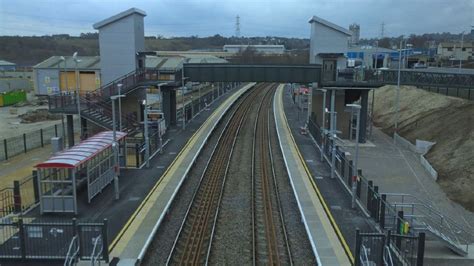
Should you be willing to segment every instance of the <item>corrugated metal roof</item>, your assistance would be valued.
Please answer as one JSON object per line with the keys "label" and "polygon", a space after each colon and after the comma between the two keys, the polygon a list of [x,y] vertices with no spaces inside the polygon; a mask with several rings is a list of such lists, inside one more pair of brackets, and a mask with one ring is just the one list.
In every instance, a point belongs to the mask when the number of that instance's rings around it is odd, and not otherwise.
{"label": "corrugated metal roof", "polygon": [[309,21],[309,23],[317,22],[328,27],[341,32],[349,36],[353,35],[352,34],[349,30],[337,25],[333,23],[316,16],[313,16]]}
{"label": "corrugated metal roof", "polygon": [[95,29],[99,29],[109,24],[133,14],[137,14],[142,16],[146,16],[147,15],[146,12],[137,8],[131,8],[127,10],[115,15],[101,21],[94,24],[93,23],[93,28]]}
{"label": "corrugated metal roof", "polygon": [[[86,162],[92,158],[97,154],[102,151],[103,151],[111,146],[113,142],[113,131],[104,131],[93,136],[83,141],[69,149],[63,151],[51,157],[47,160],[43,162],[36,165],[35,168],[76,168],[82,164]],[[116,133],[117,140],[120,140],[128,134],[126,133],[118,131]]]}
{"label": "corrugated metal roof", "polygon": [[183,65],[184,58],[180,57],[168,57],[166,61],[158,68],[161,70],[177,70],[182,68],[182,63]]}
{"label": "corrugated metal roof", "polygon": [[17,64],[4,60],[0,60],[0,65],[7,66],[7,65],[10,66],[14,66]]}
{"label": "corrugated metal roof", "polygon": [[[38,69],[59,68],[63,69],[65,68],[69,70],[74,70],[76,64],[72,56],[53,56],[34,66],[34,68]],[[81,61],[77,64],[78,69],[99,70],[100,68],[100,56],[78,56],[77,58]],[[60,58],[63,57],[64,61]]]}

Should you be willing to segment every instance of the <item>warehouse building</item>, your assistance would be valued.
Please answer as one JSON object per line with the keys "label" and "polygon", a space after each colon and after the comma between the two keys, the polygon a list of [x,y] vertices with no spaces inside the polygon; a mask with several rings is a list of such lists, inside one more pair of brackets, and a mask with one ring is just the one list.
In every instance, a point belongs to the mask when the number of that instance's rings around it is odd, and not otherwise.
{"label": "warehouse building", "polygon": [[267,55],[281,55],[285,53],[285,49],[284,45],[224,45],[223,47],[223,51],[226,52],[235,54],[244,51],[248,49],[251,49],[259,53],[261,53]]}
{"label": "warehouse building", "polygon": [[15,71],[16,69],[16,64],[8,61],[2,60],[0,60],[0,71]]}
{"label": "warehouse building", "polygon": [[[59,93],[72,93],[76,91],[76,67],[75,62],[71,56],[53,56],[34,66],[33,71],[33,78],[35,91],[37,95],[49,95]],[[214,56],[204,55],[169,56],[165,57],[150,55],[145,55],[145,68],[159,69],[159,81],[175,81],[181,79],[175,75],[182,69],[183,63],[228,63],[223,59]],[[77,67],[79,91],[82,95],[97,89],[103,84],[103,70],[101,70],[101,57],[97,56],[79,56]]]}
{"label": "warehouse building", "polygon": [[[38,64],[33,67],[33,79],[35,91],[37,95],[49,95],[59,93],[74,93],[79,86],[81,94],[92,91],[100,87],[101,83],[100,58],[99,56],[78,56],[77,65],[72,56],[53,56]],[[78,76],[76,78],[76,72]]]}
{"label": "warehouse building", "polygon": [[[398,55],[398,52],[394,50],[380,47],[366,46],[354,46],[350,47],[347,53],[347,57],[349,61],[352,60],[356,61],[356,63],[359,63],[366,68],[373,68],[390,67],[391,57],[392,53],[396,53]],[[398,61],[398,56],[397,60]]]}

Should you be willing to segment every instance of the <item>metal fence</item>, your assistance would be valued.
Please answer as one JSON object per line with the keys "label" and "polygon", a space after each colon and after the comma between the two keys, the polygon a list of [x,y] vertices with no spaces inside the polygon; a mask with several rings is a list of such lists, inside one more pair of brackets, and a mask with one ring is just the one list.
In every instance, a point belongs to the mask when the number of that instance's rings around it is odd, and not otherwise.
{"label": "metal fence", "polygon": [[335,144],[335,174],[352,197],[352,189],[353,182],[356,187],[355,194],[356,201],[359,205],[380,227],[383,232],[392,232],[392,239],[403,239],[403,241],[398,240],[391,248],[393,250],[398,249],[397,258],[404,260],[404,264],[414,265],[413,257],[424,240],[419,238],[420,233],[428,233],[456,253],[463,256],[468,254],[469,245],[474,242],[474,235],[463,227],[441,213],[428,203],[420,200],[412,195],[400,193],[381,193],[378,188],[374,181],[367,179],[359,168],[356,176],[351,156],[338,145],[338,140],[333,140],[327,132],[322,132],[315,121],[314,115],[309,122],[308,130],[321,148],[327,162],[330,166],[333,150],[332,148]]}
{"label": "metal fence", "polygon": [[410,236],[398,234],[392,234],[390,230],[384,233],[362,232],[356,229],[356,248],[355,255],[356,259],[355,264],[356,266],[363,265],[383,265],[390,266],[415,265],[419,266],[423,265],[425,233],[421,232],[416,236]]}
{"label": "metal fence", "polygon": [[[41,221],[41,219],[23,218],[15,219],[12,218],[0,220],[0,261],[25,260],[66,260],[71,242],[77,239],[78,249],[78,258],[85,260],[89,260],[94,258],[108,262],[109,258],[107,237],[107,220],[105,219],[101,222],[79,222],[75,219],[64,221]],[[100,243],[103,247],[97,247],[98,239],[100,239]],[[97,248],[103,252],[98,255]]]}
{"label": "metal fence", "polygon": [[[51,138],[54,137],[67,136],[65,131],[64,133],[62,124],[58,124],[51,126],[22,134],[14,137],[8,138],[3,139],[0,143],[0,161],[7,160],[17,155],[22,154],[37,148],[42,147],[51,143]],[[79,127],[79,120],[74,120],[75,127]],[[66,138],[64,137],[63,140],[65,145]]]}
{"label": "metal fence", "polygon": [[[379,224],[383,232],[394,232],[398,239],[403,239],[402,243],[398,243],[389,249],[394,251],[396,246],[400,249],[396,258],[402,260],[405,265],[415,265],[411,258],[414,256],[403,256],[399,254],[417,254],[419,246],[408,244],[418,241],[418,234],[422,231],[416,230],[410,230],[413,222],[406,219],[397,209],[394,205],[387,201],[387,195],[379,193],[379,187],[375,185],[373,181],[364,177],[362,170],[358,169],[356,175],[352,158],[337,144],[337,140],[333,140],[327,132],[322,132],[313,117],[309,122],[308,128],[310,133],[321,146],[327,162],[331,165],[331,160],[333,153],[333,145],[335,145],[335,160],[334,169],[339,181],[347,188],[352,197],[352,186],[355,185],[355,196],[361,207],[375,222]],[[370,233],[365,237],[370,237],[371,242],[364,245],[361,249],[356,251],[357,257],[359,254],[364,258],[357,258],[364,262],[359,265],[364,265],[368,261],[374,262],[378,265],[382,265],[384,254],[382,249],[375,251],[370,247],[371,243],[377,243],[373,245],[378,248],[382,237],[377,234]]]}
{"label": "metal fence", "polygon": [[13,181],[13,182],[11,187],[6,187],[0,190],[0,219],[14,213],[18,214],[23,213],[28,210],[34,206],[39,202],[39,197],[37,184],[35,172],[33,170],[33,174],[22,179]]}

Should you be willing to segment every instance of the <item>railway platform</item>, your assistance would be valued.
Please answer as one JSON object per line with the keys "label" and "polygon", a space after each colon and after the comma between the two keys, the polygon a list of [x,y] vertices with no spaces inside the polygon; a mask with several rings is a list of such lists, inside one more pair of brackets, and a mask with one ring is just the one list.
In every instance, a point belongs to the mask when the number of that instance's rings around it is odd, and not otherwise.
{"label": "railway platform", "polygon": [[351,265],[354,260],[353,256],[348,246],[331,213],[309,171],[303,158],[293,137],[284,111],[283,102],[283,85],[279,85],[274,100],[274,106],[275,122],[282,152],[290,180],[310,242],[319,265]]}
{"label": "railway platform", "polygon": [[142,259],[146,250],[172,202],[191,167],[213,130],[225,113],[232,105],[243,93],[254,85],[254,83],[250,83],[226,99],[209,117],[192,136],[172,162],[146,197],[121,230],[113,241],[110,246],[111,253],[110,257],[119,265],[134,265]]}

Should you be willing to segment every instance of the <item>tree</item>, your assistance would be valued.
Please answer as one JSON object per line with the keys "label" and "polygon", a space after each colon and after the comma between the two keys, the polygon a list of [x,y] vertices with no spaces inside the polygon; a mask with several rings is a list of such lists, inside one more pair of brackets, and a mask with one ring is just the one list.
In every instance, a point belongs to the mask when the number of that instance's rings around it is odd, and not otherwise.
{"label": "tree", "polygon": [[378,45],[379,47],[391,49],[392,48],[391,45],[390,39],[386,37],[385,37],[381,39],[380,39],[378,43]]}

